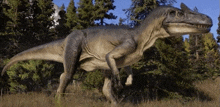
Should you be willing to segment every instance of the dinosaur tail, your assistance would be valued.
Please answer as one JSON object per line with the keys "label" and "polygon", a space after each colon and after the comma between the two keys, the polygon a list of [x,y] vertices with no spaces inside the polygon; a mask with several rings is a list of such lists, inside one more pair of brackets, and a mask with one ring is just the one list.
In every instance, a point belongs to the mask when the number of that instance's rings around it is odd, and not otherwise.
{"label": "dinosaur tail", "polygon": [[50,60],[60,62],[62,63],[63,62],[63,58],[64,44],[65,46],[64,41],[64,39],[57,41],[42,45],[35,47],[32,48],[22,52],[18,54],[11,58],[9,62],[5,66],[2,71],[1,75],[3,75],[5,71],[9,68],[14,64],[15,64],[20,61],[36,59],[39,60]]}

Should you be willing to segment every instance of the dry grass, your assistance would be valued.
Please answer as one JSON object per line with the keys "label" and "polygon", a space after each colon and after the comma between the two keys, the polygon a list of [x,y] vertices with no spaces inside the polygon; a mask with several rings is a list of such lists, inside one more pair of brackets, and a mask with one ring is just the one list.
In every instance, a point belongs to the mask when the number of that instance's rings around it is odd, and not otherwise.
{"label": "dry grass", "polygon": [[[131,103],[127,102],[122,102],[119,106],[126,107],[177,107],[219,107],[220,105],[220,90],[219,92],[220,86],[220,78],[215,79],[217,80],[208,80],[201,82],[195,83],[199,90],[203,92],[211,98],[211,100],[210,101],[206,100],[202,100],[200,99],[204,96],[198,97],[193,101],[185,102],[178,100],[164,100],[156,101],[158,100],[150,101],[144,101],[140,103],[136,104]],[[43,107],[41,106],[48,107],[58,107],[58,103],[57,105],[54,98],[54,93],[50,95],[43,93],[31,92],[33,93],[21,94],[17,94],[5,95],[1,98],[0,99],[0,107]],[[69,86],[67,89],[67,93],[64,100],[63,101],[62,106],[65,107],[107,107],[111,104],[107,102],[102,94],[96,90],[94,91],[84,91],[78,86]]]}

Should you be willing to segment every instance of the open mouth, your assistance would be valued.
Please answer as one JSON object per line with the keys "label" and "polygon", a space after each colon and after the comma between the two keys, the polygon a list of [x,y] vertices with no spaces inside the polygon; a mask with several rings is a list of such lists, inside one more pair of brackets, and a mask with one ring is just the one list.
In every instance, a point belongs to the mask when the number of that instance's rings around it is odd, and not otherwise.
{"label": "open mouth", "polygon": [[180,23],[168,23],[166,24],[165,25],[165,26],[170,27],[186,27],[200,29],[210,29],[212,25],[210,24],[194,24]]}
{"label": "open mouth", "polygon": [[212,24],[196,24],[180,23],[165,23],[163,24],[165,28],[167,31],[168,32],[171,34],[182,34],[180,35],[184,34],[188,34],[201,33],[208,33],[210,31]]}

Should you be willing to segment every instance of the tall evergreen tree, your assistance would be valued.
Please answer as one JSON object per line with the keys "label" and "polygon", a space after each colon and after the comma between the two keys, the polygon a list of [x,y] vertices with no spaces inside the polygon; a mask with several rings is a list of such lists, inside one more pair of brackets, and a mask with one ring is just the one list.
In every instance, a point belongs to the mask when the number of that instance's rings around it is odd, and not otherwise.
{"label": "tall evergreen tree", "polygon": [[218,36],[217,37],[218,41],[216,42],[220,42],[220,16],[219,14],[218,21],[219,21],[218,26],[217,32]]}
{"label": "tall evergreen tree", "polygon": [[73,30],[76,29],[77,24],[78,20],[78,17],[77,17],[75,4],[73,0],[70,0],[70,2],[67,9],[66,18],[67,18],[66,21],[67,19],[66,25],[68,28]]}
{"label": "tall evergreen tree", "polygon": [[37,42],[41,42],[45,40],[47,37],[49,40],[48,36],[46,37],[49,33],[49,28],[53,25],[51,16],[53,12],[53,4],[51,0],[47,1],[43,0],[30,0],[32,1],[26,0],[7,0],[7,3],[9,7],[9,9],[5,9],[5,13],[11,20],[7,22],[7,26],[6,29],[9,30],[9,34],[14,36],[13,37],[13,39],[10,39],[15,43],[21,42],[26,43],[30,42],[30,44],[33,44]]}
{"label": "tall evergreen tree", "polygon": [[28,5],[29,5],[28,0],[7,0],[7,4],[9,7],[9,9],[4,9],[5,16],[6,14],[11,20],[7,22],[7,26],[6,30],[7,29],[11,32],[10,34],[18,35],[23,31],[21,30],[26,30],[22,27],[24,27],[24,23],[23,22],[28,16],[26,15],[25,17],[26,10],[27,12],[29,8]]}
{"label": "tall evergreen tree", "polygon": [[118,24],[119,26],[123,25],[123,24],[125,21],[125,19],[119,18],[119,23]]}
{"label": "tall evergreen tree", "polygon": [[204,57],[206,64],[205,62],[205,66],[207,70],[208,71],[204,74],[208,77],[212,77],[215,76],[215,77],[220,74],[220,57],[219,59],[220,54],[218,50],[218,45],[216,41],[211,33],[208,33],[203,35],[204,51]]}
{"label": "tall evergreen tree", "polygon": [[171,5],[177,1],[175,0],[132,0],[132,4],[129,9],[126,10],[126,14],[127,14],[129,20],[131,20],[131,26],[135,26],[140,24],[141,20],[145,19],[145,18],[152,10],[158,6],[163,5]]}
{"label": "tall evergreen tree", "polygon": [[3,11],[4,8],[6,8],[6,4],[2,2],[4,1],[2,0],[0,0],[0,35],[4,35],[3,34],[5,31],[6,23],[9,19],[5,14]]}
{"label": "tall evergreen tree", "polygon": [[[144,55],[144,59],[142,59],[141,62],[137,62],[139,63],[133,65],[133,68],[141,70],[134,78],[134,80],[137,79],[137,81],[142,81],[142,83],[138,83],[136,87],[141,88],[145,87],[144,88],[143,90],[149,90],[150,95],[150,97],[155,98],[156,95],[156,97],[165,96],[169,96],[170,98],[175,97],[182,97],[188,93],[189,92],[185,90],[190,90],[190,88],[194,85],[192,84],[195,79],[193,77],[193,72],[188,71],[189,64],[187,59],[187,55],[185,49],[184,43],[182,37],[171,37],[173,38],[158,39],[155,43],[154,47],[152,47],[145,52]],[[161,94],[158,96],[158,92],[159,93]],[[153,90],[157,90],[156,92]]]}
{"label": "tall evergreen tree", "polygon": [[219,14],[218,21],[219,21],[218,25],[217,34],[220,35],[220,16]]}
{"label": "tall evergreen tree", "polygon": [[[2,1],[4,0],[0,0],[0,47],[1,45],[0,49],[1,53],[0,52],[0,57],[5,56],[3,55],[7,55],[7,51],[6,53],[5,49],[7,46],[9,38],[8,40],[9,35],[8,37],[6,27],[8,21],[10,21],[9,17],[5,15],[4,10],[5,9],[7,9],[7,5]],[[0,62],[1,64],[1,60]]]}
{"label": "tall evergreen tree", "polygon": [[33,31],[35,34],[34,33],[35,38],[37,38],[39,40],[44,42],[48,40],[46,39],[51,39],[47,36],[50,34],[49,29],[54,25],[53,22],[53,18],[51,18],[52,14],[54,13],[53,4],[52,0],[33,0]]}
{"label": "tall evergreen tree", "polygon": [[[53,12],[53,4],[51,0],[7,0],[9,8],[10,9],[4,9],[5,13],[11,20],[7,22],[7,29],[11,31],[7,34],[10,36],[10,40],[15,40],[20,45],[15,49],[20,49],[19,52],[24,49],[32,47],[31,45],[36,44],[34,45],[39,44],[42,42],[47,42],[44,40],[50,39],[48,35],[50,34],[50,28],[53,24],[53,20],[51,16]],[[47,85],[48,81],[50,78],[51,71],[54,66],[44,61],[31,61],[27,62],[19,63],[15,65],[15,69],[11,69],[9,74],[8,75],[9,77],[8,82],[11,87],[12,90],[20,91],[24,91],[23,89],[27,88],[32,91],[34,90],[38,90],[40,86],[44,87]],[[27,69],[34,72],[21,72],[26,69]],[[37,72],[42,70],[42,66],[44,71],[46,72]],[[23,68],[21,69],[17,69],[21,67],[23,66]],[[16,51],[12,54],[17,53]],[[51,68],[52,69],[47,69],[47,68]],[[44,81],[39,81],[39,80],[43,80]],[[14,49],[10,49],[8,50],[12,50]]]}
{"label": "tall evergreen tree", "polygon": [[23,38],[27,35],[27,31],[29,31],[30,27],[30,16],[29,11],[30,7],[29,0],[7,0],[7,4],[8,8],[5,8],[3,9],[4,13],[10,20],[8,20],[5,28],[6,28],[8,40],[9,40],[7,44],[8,44],[7,49],[4,51],[10,53],[11,56],[19,51],[17,47],[19,47],[20,43],[21,43]]}
{"label": "tall evergreen tree", "polygon": [[184,49],[185,47],[184,51],[185,50],[188,57],[187,56],[187,60],[190,56],[190,48],[189,39],[187,38],[185,38],[184,45]]}
{"label": "tall evergreen tree", "polygon": [[189,48],[190,50],[189,57],[190,55],[189,59],[190,67],[189,67],[190,69],[189,70],[194,73],[195,73],[196,78],[201,79],[203,79],[203,76],[200,74],[204,74],[202,73],[207,72],[207,69],[205,67],[204,52],[203,36],[200,34],[195,35],[194,33],[194,35],[190,35],[189,38]]}
{"label": "tall evergreen tree", "polygon": [[202,49],[203,45],[202,47],[203,44],[202,41],[203,43],[202,38],[202,34],[193,34],[189,36],[190,49],[191,57],[192,58],[198,60],[202,54],[203,50]]}
{"label": "tall evergreen tree", "polygon": [[118,18],[114,15],[112,14],[114,13],[108,13],[109,10],[114,10],[115,8],[114,4],[113,6],[114,0],[95,0],[95,7],[94,12],[96,13],[94,13],[97,21],[100,20],[100,23],[98,24],[102,25],[106,24],[104,21],[104,19],[115,19]]}
{"label": "tall evergreen tree", "polygon": [[67,35],[68,33],[69,35],[70,29],[71,28],[67,27],[66,23],[67,25],[67,20],[66,11],[64,10],[65,8],[64,3],[60,8],[60,10],[58,14],[59,14],[60,18],[60,20],[59,18],[57,22],[60,24],[55,27],[56,31],[58,37],[63,37]]}
{"label": "tall evergreen tree", "polygon": [[199,80],[203,80],[214,76],[219,75],[219,56],[218,45],[213,36],[211,33],[206,33],[208,34],[196,35],[190,35],[189,37],[189,41],[185,41],[185,47],[189,47],[190,48],[185,49],[189,51],[189,59],[188,61],[190,65],[189,67],[189,71],[193,72],[195,74],[195,78],[196,78]]}
{"label": "tall evergreen tree", "polygon": [[90,26],[94,26],[95,17],[96,17],[94,13],[94,9],[93,0],[80,0],[78,10],[78,16],[79,20],[78,21],[79,25],[78,27],[79,29],[83,29],[88,27]]}
{"label": "tall evergreen tree", "polygon": [[[158,50],[160,56],[159,61],[162,64],[157,64],[159,65],[158,68],[159,69],[165,73],[166,75],[177,76],[181,76],[181,73],[185,71],[183,70],[187,70],[188,63],[187,62],[187,57],[185,53],[184,46],[183,38],[181,37],[173,37],[171,38],[163,39],[156,41],[155,46],[157,48],[157,52]],[[186,78],[188,76],[183,74],[181,78]],[[179,78],[181,77],[173,77],[175,78]],[[160,66],[161,65],[163,66]],[[167,73],[169,74],[166,74]]]}

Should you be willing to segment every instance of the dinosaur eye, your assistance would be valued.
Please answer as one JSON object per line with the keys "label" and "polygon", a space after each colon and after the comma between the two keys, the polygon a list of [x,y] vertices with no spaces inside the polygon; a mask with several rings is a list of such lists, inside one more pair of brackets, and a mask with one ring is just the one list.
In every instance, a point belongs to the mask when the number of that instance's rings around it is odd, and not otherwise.
{"label": "dinosaur eye", "polygon": [[170,14],[170,16],[175,17],[176,15],[176,11],[172,11],[168,14]]}
{"label": "dinosaur eye", "polygon": [[180,17],[184,16],[184,13],[183,12],[179,12],[178,11],[177,16]]}

